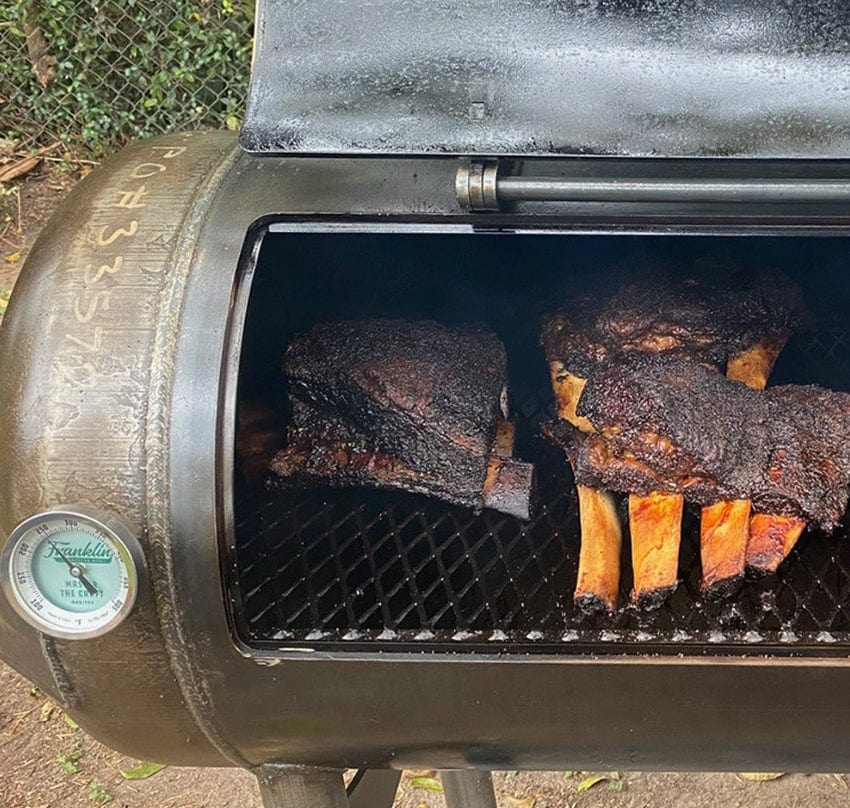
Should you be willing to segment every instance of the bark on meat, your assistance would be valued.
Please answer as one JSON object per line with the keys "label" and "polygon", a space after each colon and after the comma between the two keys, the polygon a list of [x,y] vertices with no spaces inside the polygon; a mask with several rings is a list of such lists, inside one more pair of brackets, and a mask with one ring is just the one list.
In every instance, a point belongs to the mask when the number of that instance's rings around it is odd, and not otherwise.
{"label": "bark on meat", "polygon": [[575,376],[588,378],[602,365],[634,353],[665,354],[724,369],[729,356],[763,342],[783,342],[791,332],[798,328],[804,315],[799,289],[780,274],[713,267],[710,271],[673,269],[643,272],[639,277],[625,283],[610,297],[590,296],[575,300],[546,318],[541,340],[549,361],[558,360]]}
{"label": "bark on meat", "polygon": [[699,365],[663,356],[633,355],[590,377],[578,406],[578,413],[588,418],[597,431],[577,445],[574,436],[566,436],[563,430],[549,431],[572,455],[577,483],[645,494],[655,491],[683,494],[688,500],[702,504],[751,498],[755,512],[793,515],[818,523],[826,530],[834,528],[846,509],[850,476],[850,395],[811,386],[781,386],[760,393]]}
{"label": "bark on meat", "polygon": [[[473,328],[450,328],[428,321],[377,320],[320,324],[291,344],[284,359],[293,416],[287,446],[272,462],[272,470],[289,484],[321,482],[331,486],[372,485],[423,493],[475,508],[486,506],[484,486],[503,411],[506,382],[506,357],[504,347],[491,331]],[[532,478],[529,472],[515,477],[528,503]],[[504,503],[505,474],[499,494]]]}

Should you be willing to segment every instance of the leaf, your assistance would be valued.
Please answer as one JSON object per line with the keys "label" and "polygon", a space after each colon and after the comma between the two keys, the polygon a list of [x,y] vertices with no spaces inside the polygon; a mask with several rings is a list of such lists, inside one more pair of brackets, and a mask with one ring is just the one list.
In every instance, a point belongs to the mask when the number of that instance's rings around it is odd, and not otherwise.
{"label": "leaf", "polygon": [[237,131],[240,127],[240,122],[239,118],[234,115],[229,115],[226,119],[225,123],[228,130],[231,131]]}
{"label": "leaf", "polygon": [[600,783],[608,780],[610,778],[606,775],[594,775],[582,780],[578,785],[577,790],[581,792],[585,791]]}
{"label": "leaf", "polygon": [[79,729],[79,725],[71,716],[64,712],[63,717],[64,722],[73,730]]}
{"label": "leaf", "polygon": [[569,780],[576,776],[579,773],[576,771],[565,771],[563,774],[565,780]]}
{"label": "leaf", "polygon": [[507,796],[506,799],[508,803],[516,808],[534,808],[537,798],[534,796],[522,799],[510,796]]}
{"label": "leaf", "polygon": [[121,770],[120,774],[124,779],[131,780],[141,780],[146,779],[156,774],[165,768],[165,764],[154,763],[146,762],[127,770]]}
{"label": "leaf", "polygon": [[832,776],[846,791],[848,788],[848,784],[844,774],[834,773],[833,772]]}
{"label": "leaf", "polygon": [[57,705],[53,701],[48,701],[41,706],[39,721],[45,723],[49,721],[57,709]]}
{"label": "leaf", "polygon": [[625,787],[625,781],[618,779],[613,779],[609,782],[609,786],[611,790],[618,793],[623,791]]}
{"label": "leaf", "polygon": [[4,256],[4,262],[9,264],[16,263],[21,260],[21,253],[18,251]]}
{"label": "leaf", "polygon": [[421,789],[437,793],[443,793],[443,787],[441,782],[435,778],[431,777],[416,777],[411,779],[411,786],[417,789]]}
{"label": "leaf", "polygon": [[505,772],[505,777],[508,778],[512,778],[517,776],[518,772],[518,770],[511,770]]}
{"label": "leaf", "polygon": [[783,777],[785,773],[739,773],[739,777],[752,782],[765,782],[775,780]]}

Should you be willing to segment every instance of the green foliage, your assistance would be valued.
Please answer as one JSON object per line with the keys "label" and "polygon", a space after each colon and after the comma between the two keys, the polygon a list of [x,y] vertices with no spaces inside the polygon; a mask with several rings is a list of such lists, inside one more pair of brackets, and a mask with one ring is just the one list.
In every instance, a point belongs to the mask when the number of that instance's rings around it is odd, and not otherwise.
{"label": "green foliage", "polygon": [[108,803],[113,801],[114,797],[103,784],[96,780],[91,780],[88,785],[88,799],[93,802],[100,805]]}
{"label": "green foliage", "polygon": [[56,756],[56,760],[66,774],[71,775],[77,774],[80,770],[79,760],[83,753],[81,749],[76,749],[69,753],[61,753]]}
{"label": "green foliage", "polygon": [[[134,138],[185,128],[225,127],[240,115],[247,85],[251,46],[253,3],[247,0],[32,0],[11,0],[0,7],[0,136],[31,139],[34,143],[65,142],[71,149],[101,155]],[[36,27],[47,47],[40,62],[42,80],[54,76],[42,88],[25,36]]]}

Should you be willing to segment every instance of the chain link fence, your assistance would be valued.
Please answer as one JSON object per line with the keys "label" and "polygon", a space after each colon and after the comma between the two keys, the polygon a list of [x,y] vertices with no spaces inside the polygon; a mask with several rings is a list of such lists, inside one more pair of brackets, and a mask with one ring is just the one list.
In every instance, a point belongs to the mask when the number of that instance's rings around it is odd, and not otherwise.
{"label": "chain link fence", "polygon": [[132,139],[181,129],[238,127],[246,93],[252,44],[253,4],[250,0],[5,0],[0,3],[0,138],[17,149],[35,150],[60,144],[67,154],[97,158],[116,149]]}

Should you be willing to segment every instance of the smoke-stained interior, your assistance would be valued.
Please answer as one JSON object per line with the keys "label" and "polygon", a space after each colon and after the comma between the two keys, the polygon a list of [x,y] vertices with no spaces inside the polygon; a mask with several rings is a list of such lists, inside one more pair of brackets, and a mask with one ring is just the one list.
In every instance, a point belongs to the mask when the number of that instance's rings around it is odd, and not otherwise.
{"label": "smoke-stained interior", "polygon": [[645,612],[625,607],[632,582],[624,495],[618,497],[624,533],[620,609],[612,616],[583,616],[573,605],[579,543],[576,492],[565,456],[540,434],[540,424],[555,412],[548,371],[539,340],[542,317],[569,296],[609,294],[627,268],[745,266],[784,272],[801,286],[810,316],[807,326],[789,340],[770,378],[770,384],[813,384],[850,392],[850,356],[846,320],[850,299],[850,242],[837,238],[587,236],[412,232],[268,232],[259,253],[246,320],[239,376],[239,406],[243,411],[258,404],[274,413],[282,433],[289,416],[282,357],[290,339],[322,321],[387,317],[434,320],[451,325],[482,323],[494,330],[506,347],[512,416],[517,428],[515,457],[537,464],[539,504],[529,523],[488,509],[479,513],[422,496],[369,489],[278,491],[238,467],[234,471],[235,557],[227,567],[234,593],[236,632],[250,646],[292,646],[477,651],[536,650],[557,653],[723,652],[845,653],[850,637],[850,548],[845,540],[846,520],[830,537],[809,528],[775,578],[746,583],[738,595],[712,604],[699,596],[699,510],[685,506],[678,589],[659,611]]}

